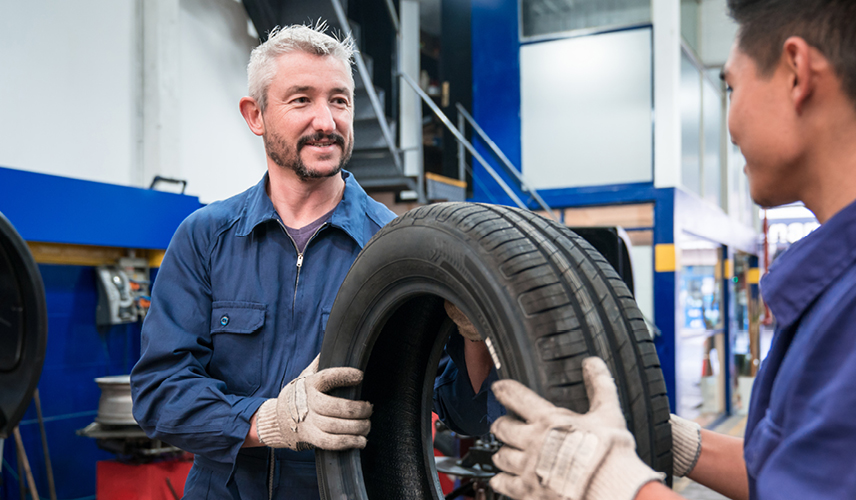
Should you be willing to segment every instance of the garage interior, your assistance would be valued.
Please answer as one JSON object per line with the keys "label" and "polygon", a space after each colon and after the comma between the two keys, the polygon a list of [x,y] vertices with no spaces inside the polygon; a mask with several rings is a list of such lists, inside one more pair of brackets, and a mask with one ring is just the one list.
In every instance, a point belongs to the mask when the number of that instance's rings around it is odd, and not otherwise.
{"label": "garage interior", "polygon": [[[0,297],[36,315],[40,306],[20,298],[23,293],[43,294],[43,324],[0,322],[0,358],[2,446],[0,498],[100,499],[121,498],[179,499],[193,457],[168,443],[148,439],[132,417],[128,376],[141,354],[141,331],[163,256],[178,225],[195,210],[253,187],[266,171],[263,143],[247,129],[236,104],[246,93],[246,67],[250,52],[274,26],[326,21],[332,32],[351,33],[360,49],[354,69],[354,153],[346,168],[367,192],[398,215],[437,202],[468,202],[513,207],[536,213],[575,231],[599,251],[629,287],[655,346],[671,412],[707,427],[740,436],[755,375],[771,344],[774,320],[760,298],[758,282],[776,256],[820,225],[803,205],[763,210],[750,200],[742,153],[731,141],[727,127],[728,97],[719,75],[738,30],[722,0],[317,0],[41,0],[0,3],[0,97],[0,212],[9,223],[0,227]],[[453,433],[437,422],[434,446],[438,456],[439,485],[445,498],[492,498],[486,488],[491,443]],[[691,499],[724,498],[682,478],[671,486]],[[39,273],[28,278],[14,259],[27,252]]]}

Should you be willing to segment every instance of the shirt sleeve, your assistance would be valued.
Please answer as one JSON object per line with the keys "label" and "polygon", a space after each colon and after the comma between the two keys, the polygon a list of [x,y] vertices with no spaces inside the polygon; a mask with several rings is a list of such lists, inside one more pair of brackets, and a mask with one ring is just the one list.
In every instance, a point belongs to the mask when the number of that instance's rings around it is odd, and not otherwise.
{"label": "shirt sleeve", "polygon": [[455,332],[450,338],[445,348],[448,359],[440,375],[435,379],[434,394],[434,410],[442,421],[453,431],[467,436],[481,436],[489,433],[491,423],[505,412],[496,400],[489,389],[492,383],[498,379],[497,371],[493,367],[477,394],[473,389],[468,374],[464,357],[464,338]]}
{"label": "shirt sleeve", "polygon": [[213,352],[210,323],[212,304],[209,260],[212,231],[203,224],[195,223],[193,215],[180,225],[166,253],[152,289],[152,304],[142,327],[141,357],[131,372],[134,417],[149,437],[161,440],[182,449],[218,462],[233,464],[250,428],[250,419],[266,398],[239,396],[228,392],[224,382],[210,376],[207,370]]}
{"label": "shirt sleeve", "polygon": [[[777,376],[789,376],[795,386],[792,399],[794,406],[784,409],[779,416],[769,409],[753,433],[751,450],[758,455],[754,460],[746,460],[749,468],[754,461],[760,464],[759,470],[749,472],[756,476],[758,497],[763,500],[803,498],[826,499],[856,498],[856,474],[853,467],[856,462],[856,306],[856,298],[836,303],[836,311],[825,311],[820,315],[828,319],[814,331],[808,348],[795,350],[793,345],[786,356],[801,356],[803,361],[797,373],[784,375],[781,370]],[[768,454],[767,460],[757,460]],[[849,303],[850,307],[840,307]]]}

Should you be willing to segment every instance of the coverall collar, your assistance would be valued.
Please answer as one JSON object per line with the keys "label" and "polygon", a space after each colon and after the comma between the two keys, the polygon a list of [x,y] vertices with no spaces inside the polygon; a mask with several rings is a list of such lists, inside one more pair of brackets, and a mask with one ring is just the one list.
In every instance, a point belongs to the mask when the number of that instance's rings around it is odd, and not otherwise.
{"label": "coverall collar", "polygon": [[[335,209],[330,221],[331,225],[342,230],[348,234],[362,249],[368,241],[366,227],[366,199],[368,195],[356,181],[350,172],[343,170],[342,175],[345,181],[345,188],[343,198]],[[266,192],[266,186],[268,179],[267,171],[261,180],[251,188],[238,222],[237,236],[247,236],[258,226],[272,220],[280,220],[270,198]]]}
{"label": "coverall collar", "polygon": [[821,294],[856,260],[856,201],[836,214],[814,232],[795,243],[771,265],[769,272],[761,280],[762,295],[776,318],[780,332],[792,326]]}

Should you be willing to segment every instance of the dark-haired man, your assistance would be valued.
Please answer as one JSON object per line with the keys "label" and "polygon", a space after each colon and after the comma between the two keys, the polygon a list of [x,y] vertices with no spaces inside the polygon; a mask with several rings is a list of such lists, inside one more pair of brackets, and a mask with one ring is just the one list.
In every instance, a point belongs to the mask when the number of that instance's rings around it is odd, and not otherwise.
{"label": "dark-haired man", "polygon": [[[856,28],[856,3],[852,0],[728,0],[730,13],[740,26],[738,38],[722,74],[731,96],[728,124],[733,140],[743,151],[752,198],[763,207],[802,201],[823,225],[779,258],[761,284],[762,292],[779,323],[769,355],[762,366],[753,391],[744,440],[718,435],[677,417],[672,418],[675,471],[735,499],[856,499],[856,419],[853,415],[856,404]],[[633,439],[625,427],[612,378],[601,360],[591,357],[582,365],[592,408],[585,415],[554,407],[515,381],[498,381],[493,387],[496,397],[521,418],[503,417],[492,428],[505,445],[493,459],[504,472],[490,481],[495,490],[515,498],[613,500],[680,498],[635,456]]]}

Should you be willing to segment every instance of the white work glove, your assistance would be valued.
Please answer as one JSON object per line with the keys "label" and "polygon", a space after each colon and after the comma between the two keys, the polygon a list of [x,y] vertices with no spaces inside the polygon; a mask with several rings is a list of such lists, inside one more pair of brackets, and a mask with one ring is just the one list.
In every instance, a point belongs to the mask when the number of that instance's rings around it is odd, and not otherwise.
{"label": "white work glove", "polygon": [[671,413],[670,420],[672,435],[673,467],[673,475],[676,477],[684,477],[692,471],[696,464],[701,452],[701,428],[699,424],[677,416]]}
{"label": "white work glove", "polygon": [[581,414],[554,405],[515,380],[499,380],[491,387],[500,403],[520,417],[503,416],[493,424],[491,430],[504,445],[493,457],[494,464],[503,471],[490,480],[490,485],[495,491],[513,498],[545,500],[633,500],[642,486],[652,481],[662,481],[665,476],[652,470],[635,454],[635,440],[626,427],[614,382],[604,362],[593,356],[583,361],[582,370],[590,405],[589,413]]}
{"label": "white work glove", "polygon": [[364,374],[356,368],[330,368],[318,371],[318,356],[297,378],[284,387],[277,398],[269,399],[261,405],[257,415],[257,428],[260,441],[267,446],[274,448],[288,448],[294,450],[301,450],[315,447],[326,450],[341,450],[366,447],[366,436],[369,432],[372,405],[364,401],[355,401],[331,396],[326,393],[335,388],[358,385],[362,380]]}
{"label": "white work glove", "polygon": [[468,340],[475,342],[481,342],[482,339],[472,323],[461,310],[447,299],[444,304],[445,309],[448,315],[456,325],[461,336]]}

